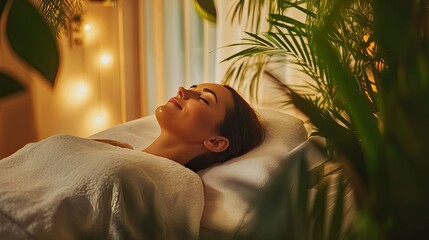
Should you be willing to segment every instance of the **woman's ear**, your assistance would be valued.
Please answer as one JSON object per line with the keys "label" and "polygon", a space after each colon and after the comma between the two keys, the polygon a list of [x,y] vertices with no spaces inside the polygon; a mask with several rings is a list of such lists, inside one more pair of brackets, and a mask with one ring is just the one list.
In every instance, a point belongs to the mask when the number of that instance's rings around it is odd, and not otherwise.
{"label": "woman's ear", "polygon": [[214,152],[221,152],[228,148],[229,144],[229,140],[225,137],[221,136],[212,136],[204,141],[203,144],[209,151]]}

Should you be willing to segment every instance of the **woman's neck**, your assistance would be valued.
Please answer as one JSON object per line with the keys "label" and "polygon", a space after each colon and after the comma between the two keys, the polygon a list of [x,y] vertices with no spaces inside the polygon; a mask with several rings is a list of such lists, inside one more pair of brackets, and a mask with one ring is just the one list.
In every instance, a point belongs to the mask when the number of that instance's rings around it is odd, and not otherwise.
{"label": "woman's neck", "polygon": [[165,134],[161,134],[155,141],[142,151],[158,156],[164,157],[172,160],[180,164],[184,165],[191,160],[196,157],[204,153],[205,149],[203,145],[199,143],[200,144],[191,144],[184,142],[180,139],[177,138],[177,137]]}

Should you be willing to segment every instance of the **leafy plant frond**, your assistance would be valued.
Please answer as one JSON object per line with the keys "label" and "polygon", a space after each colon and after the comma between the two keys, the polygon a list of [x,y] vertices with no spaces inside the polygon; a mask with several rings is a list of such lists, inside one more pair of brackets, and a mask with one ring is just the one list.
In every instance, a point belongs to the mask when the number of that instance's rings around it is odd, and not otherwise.
{"label": "leafy plant frond", "polygon": [[87,0],[37,0],[37,5],[40,10],[41,14],[50,27],[53,33],[57,36],[62,33],[66,33],[70,31],[69,26],[70,21],[72,21],[74,16],[81,14],[83,5]]}
{"label": "leafy plant frond", "polygon": [[[248,234],[238,239],[339,239],[341,239],[339,235],[349,226],[345,226],[340,223],[343,218],[344,200],[347,184],[340,169],[336,168],[331,171],[325,168],[326,155],[324,155],[324,148],[313,141],[309,141],[301,145],[290,154],[276,173],[272,178],[267,188],[263,189],[263,193],[259,195],[253,200],[257,210],[254,226]],[[311,160],[305,155],[309,151],[313,151],[313,158],[317,156],[319,163],[316,167],[310,167]],[[243,188],[240,192],[249,192],[248,187],[239,183],[237,184]],[[328,202],[332,210],[327,210]],[[273,221],[265,221],[269,219]]]}
{"label": "leafy plant frond", "polygon": [[[251,75],[253,70],[247,64],[258,67],[257,76],[264,69],[264,74],[270,75],[270,64],[288,64],[301,71],[309,79],[300,79],[303,84],[289,85],[278,78],[269,77],[286,96],[280,102],[293,105],[306,115],[314,126],[314,132],[310,135],[324,137],[332,148],[332,160],[339,161],[353,191],[359,212],[356,216],[359,223],[354,230],[348,229],[346,234],[364,239],[403,239],[429,235],[426,226],[429,221],[429,208],[426,203],[429,199],[429,190],[422,185],[429,171],[427,142],[429,114],[429,101],[427,95],[429,91],[429,14],[427,1],[411,0],[400,0],[392,3],[387,0],[336,0],[272,1],[280,11],[272,12],[268,20],[271,27],[268,32],[249,36],[244,47],[252,50],[244,51],[229,59],[234,78],[229,81],[244,81],[256,78],[241,78],[240,74]],[[339,215],[341,210],[337,208],[330,223],[335,227],[329,229],[313,228],[310,236],[319,238],[328,235],[334,239],[338,238]],[[306,15],[305,22],[290,18],[282,12],[293,7]],[[292,211],[292,200],[285,200],[287,216],[298,215],[297,220],[306,216]],[[313,220],[319,224],[325,221],[321,203]],[[299,229],[294,237],[306,238]],[[263,64],[258,64],[250,58],[263,59]],[[296,224],[296,228],[309,226],[305,224]],[[324,199],[321,184],[320,199]],[[302,190],[298,183],[295,188]]]}

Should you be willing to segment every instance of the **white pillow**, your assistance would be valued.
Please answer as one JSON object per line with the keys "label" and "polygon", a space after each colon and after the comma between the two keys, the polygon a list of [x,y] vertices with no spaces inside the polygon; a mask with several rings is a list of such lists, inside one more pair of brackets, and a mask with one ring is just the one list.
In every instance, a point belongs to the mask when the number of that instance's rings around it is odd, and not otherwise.
{"label": "white pillow", "polygon": [[242,156],[230,160],[225,163],[203,170],[198,173],[201,177],[203,181],[205,190],[205,207],[202,219],[201,225],[206,231],[203,230],[203,234],[208,232],[222,234],[223,238],[228,238],[228,235],[247,230],[247,224],[252,218],[254,213],[254,209],[250,209],[250,203],[255,192],[251,192],[243,193],[241,188],[235,183],[243,183],[256,189],[262,189],[267,183],[270,177],[275,171],[287,156],[289,152],[307,139],[307,134],[302,121],[290,115],[273,110],[263,109],[256,109],[266,129],[266,136],[264,141],[261,145]]}
{"label": "white pillow", "polygon": [[[254,210],[249,208],[251,199],[247,198],[242,193],[233,182],[241,182],[257,189],[263,188],[267,183],[270,177],[290,151],[307,139],[307,134],[302,121],[290,115],[273,110],[263,109],[256,109],[266,129],[266,136],[264,141],[261,145],[242,156],[230,160],[225,163],[208,168],[199,172],[204,184],[205,192],[205,207],[201,222],[202,234],[209,233],[232,233],[245,230],[249,221],[253,215]],[[131,145],[137,150],[145,149],[158,135],[160,130],[154,114],[146,117],[118,125],[91,136],[91,138],[105,138],[125,142]]]}

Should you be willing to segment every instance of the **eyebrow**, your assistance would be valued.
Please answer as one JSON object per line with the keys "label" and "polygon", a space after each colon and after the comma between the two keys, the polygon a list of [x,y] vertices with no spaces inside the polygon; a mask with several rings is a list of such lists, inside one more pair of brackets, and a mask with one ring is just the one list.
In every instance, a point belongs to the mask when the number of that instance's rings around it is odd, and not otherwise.
{"label": "eyebrow", "polygon": [[[216,102],[216,103],[218,102],[217,95],[214,91],[208,88],[206,88],[202,89],[203,92],[212,93],[210,94],[214,95]],[[196,88],[197,86],[198,85],[193,85],[189,88]]]}
{"label": "eyebrow", "polygon": [[215,98],[217,104],[217,102],[218,102],[216,93],[212,90],[207,88],[205,88],[201,91],[213,94]]}

